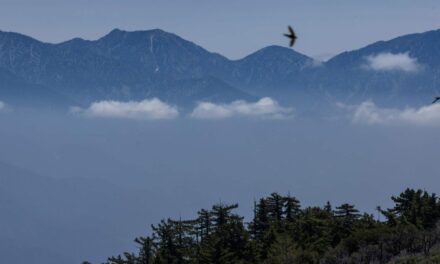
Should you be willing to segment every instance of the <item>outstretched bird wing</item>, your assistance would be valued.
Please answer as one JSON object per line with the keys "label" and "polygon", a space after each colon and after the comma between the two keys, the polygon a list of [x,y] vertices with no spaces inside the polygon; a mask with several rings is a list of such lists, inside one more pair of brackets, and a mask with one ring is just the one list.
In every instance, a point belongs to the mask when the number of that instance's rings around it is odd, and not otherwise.
{"label": "outstretched bird wing", "polygon": [[295,35],[295,34],[293,29],[289,24],[288,28],[290,35],[296,36]]}
{"label": "outstretched bird wing", "polygon": [[294,47],[293,46],[295,42],[295,38],[292,38],[290,42],[290,47]]}
{"label": "outstretched bird wing", "polygon": [[440,97],[435,97],[435,99],[432,104],[433,104],[440,100]]}
{"label": "outstretched bird wing", "polygon": [[290,40],[289,46],[292,47],[293,47],[297,38],[297,37],[292,27],[290,25],[288,26],[289,34],[285,34],[283,35],[291,39]]}

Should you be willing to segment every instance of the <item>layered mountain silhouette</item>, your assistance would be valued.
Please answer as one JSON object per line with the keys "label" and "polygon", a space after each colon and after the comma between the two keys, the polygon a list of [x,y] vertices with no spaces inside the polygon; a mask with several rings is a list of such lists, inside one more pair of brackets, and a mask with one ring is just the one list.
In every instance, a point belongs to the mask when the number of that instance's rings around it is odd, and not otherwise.
{"label": "layered mountain silhouette", "polygon": [[[347,98],[351,97],[360,99],[371,98],[384,103],[399,104],[399,102],[422,104],[426,103],[426,100],[440,91],[440,30],[422,33],[406,35],[387,41],[380,41],[360,49],[340,54],[334,57],[325,63],[325,70],[308,83],[322,83],[326,89],[334,94]],[[412,60],[414,68],[403,70],[407,63],[396,58],[395,66],[403,66],[399,69],[377,70],[368,69],[368,59],[381,54],[404,54]],[[392,63],[392,58],[383,58],[384,68],[388,63]]]}
{"label": "layered mountain silhouette", "polygon": [[440,30],[403,36],[389,41],[381,41],[360,49],[340,54],[326,62],[318,63],[311,58],[287,48],[276,46],[266,47],[240,60],[230,60],[219,54],[210,52],[197,45],[178,36],[158,29],[153,30],[129,32],[116,29],[100,39],[92,41],[77,38],[58,44],[45,43],[21,34],[0,31],[0,100],[10,101],[18,104],[63,105],[87,105],[96,100],[139,100],[155,97],[176,105],[187,106],[200,101],[229,102],[236,100],[255,100],[263,96],[272,96],[281,100],[296,102],[312,100],[318,98],[333,101],[353,102],[370,99],[389,104],[419,104],[431,100],[440,88]]}

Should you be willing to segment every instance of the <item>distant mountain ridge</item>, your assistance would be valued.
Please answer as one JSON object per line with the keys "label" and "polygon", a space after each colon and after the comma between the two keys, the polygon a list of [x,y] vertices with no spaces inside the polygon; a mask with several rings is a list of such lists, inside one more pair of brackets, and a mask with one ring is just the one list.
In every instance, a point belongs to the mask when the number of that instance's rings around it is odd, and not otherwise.
{"label": "distant mountain ridge", "polygon": [[[226,103],[236,100],[256,100],[262,96],[270,96],[295,103],[319,96],[346,102],[373,99],[391,104],[420,103],[440,90],[440,30],[403,36],[387,41],[380,41],[360,49],[342,53],[323,63],[316,63],[313,59],[288,48],[276,46],[269,46],[238,60],[230,60],[219,54],[210,52],[191,42],[159,29],[131,32],[115,29],[100,39],[91,41],[78,38],[56,44],[45,43],[21,34],[0,31],[0,99],[29,103],[33,100],[48,103],[85,105],[98,100],[139,100],[154,97],[173,104],[187,106],[203,100]],[[416,73],[393,71],[374,71],[365,69],[366,57],[383,53],[406,54],[414,58],[423,67]]]}
{"label": "distant mountain ridge", "polygon": [[[325,65],[327,70],[327,74],[331,72],[345,73],[343,76],[347,78],[345,82],[339,81],[327,81],[326,85],[330,88],[338,86],[339,92],[352,91],[357,90],[364,94],[363,98],[371,97],[379,101],[385,99],[384,101],[395,101],[399,100],[408,101],[414,100],[420,103],[425,102],[427,97],[430,98],[440,91],[440,30],[435,30],[422,33],[412,34],[399,37],[386,41],[379,41],[360,49],[340,54],[327,61]],[[369,71],[362,67],[366,62],[367,57],[385,53],[386,54],[404,54],[413,59],[419,68],[417,72],[389,71]]]}

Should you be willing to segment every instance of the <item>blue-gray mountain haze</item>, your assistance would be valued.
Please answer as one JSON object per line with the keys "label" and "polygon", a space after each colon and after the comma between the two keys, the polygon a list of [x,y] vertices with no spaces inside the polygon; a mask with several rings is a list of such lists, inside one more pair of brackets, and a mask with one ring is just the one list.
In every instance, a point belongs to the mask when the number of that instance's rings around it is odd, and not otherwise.
{"label": "blue-gray mountain haze", "polygon": [[[275,191],[295,195],[306,205],[323,205],[329,200],[335,205],[351,201],[362,211],[373,212],[376,205],[389,206],[389,197],[408,187],[437,192],[440,181],[438,177],[440,126],[418,126],[407,123],[387,126],[358,125],[339,118],[267,120],[249,118],[209,121],[186,118],[157,121],[87,118],[66,114],[71,105],[85,107],[95,101],[111,99],[122,101],[147,99],[155,97],[190,111],[198,101],[227,102],[238,100],[255,101],[264,96],[272,96],[283,105],[295,107],[298,115],[323,103],[330,107],[337,102],[356,104],[370,99],[384,107],[421,106],[430,104],[439,91],[440,57],[440,30],[405,36],[388,41],[381,41],[361,49],[340,54],[325,62],[317,62],[290,49],[274,46],[264,48],[240,60],[232,60],[208,51],[175,35],[159,30],[132,32],[115,30],[97,41],[75,39],[58,44],[45,43],[17,33],[0,32],[0,100],[13,110],[0,112],[0,263],[73,264],[86,260],[99,264],[115,252],[134,251],[133,238],[147,233],[150,225],[168,217],[191,217],[198,209],[208,207],[217,202],[240,202],[240,212],[250,217],[252,200]],[[369,58],[380,55],[397,56],[402,65],[387,61],[368,67]]]}
{"label": "blue-gray mountain haze", "polygon": [[[423,104],[439,91],[440,55],[440,30],[408,35],[388,41],[381,41],[357,50],[340,54],[323,63],[318,62],[291,49],[275,46],[266,47],[240,60],[229,60],[221,55],[207,51],[201,47],[176,35],[159,30],[128,32],[116,29],[96,41],[76,39],[57,44],[48,44],[17,33],[0,32],[0,99],[26,105],[43,102],[39,105],[68,106],[74,105],[85,106],[94,101],[110,99],[124,101],[156,97],[171,104],[188,107],[199,101],[228,102],[239,100],[253,101],[262,96],[271,96],[284,102],[305,106],[304,101],[320,99],[325,101],[358,102],[368,99],[390,105]],[[397,71],[377,71],[365,69],[366,57],[383,53],[405,54],[416,59],[421,68],[417,73]]]}

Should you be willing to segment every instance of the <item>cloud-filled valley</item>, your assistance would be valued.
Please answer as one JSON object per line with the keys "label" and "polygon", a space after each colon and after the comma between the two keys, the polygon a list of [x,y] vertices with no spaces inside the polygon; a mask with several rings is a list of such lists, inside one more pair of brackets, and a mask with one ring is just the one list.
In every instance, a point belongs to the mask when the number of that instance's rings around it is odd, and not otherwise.
{"label": "cloud-filled valley", "polygon": [[[75,107],[71,107],[69,112],[70,114],[93,118],[111,118],[124,119],[147,120],[176,119],[181,115],[177,107],[166,103],[157,98],[147,99],[138,102],[134,101],[101,101],[93,102],[88,108]],[[269,97],[265,97],[257,101],[251,102],[240,100],[234,101],[228,104],[219,104],[211,102],[199,102],[187,116],[194,119],[221,119],[239,117],[247,118],[276,119],[281,119],[293,117],[294,107],[283,107],[275,100]]]}
{"label": "cloud-filled valley", "polygon": [[[345,196],[358,197],[361,208],[371,209],[390,194],[388,182],[392,182],[398,192],[406,185],[438,185],[436,147],[430,142],[439,142],[440,104],[430,104],[437,94],[440,55],[435,48],[440,42],[440,30],[375,43],[362,49],[342,53],[322,63],[288,48],[276,46],[266,47],[242,59],[232,60],[204,49],[173,34],[158,30],[132,32],[114,30],[99,40],[89,41],[78,39],[59,44],[47,44],[19,34],[0,32],[0,146],[0,176],[8,176],[3,172],[14,166],[63,181],[47,184],[28,185],[45,201],[27,199],[36,203],[51,205],[41,212],[42,217],[46,217],[44,210],[55,216],[47,221],[50,230],[69,231],[51,234],[59,240],[43,237],[46,223],[24,217],[12,205],[11,210],[21,222],[0,220],[0,225],[15,227],[15,244],[24,243],[28,248],[40,243],[54,246],[54,254],[61,252],[70,257],[81,251],[75,264],[88,257],[96,261],[107,255],[109,246],[130,247],[133,237],[144,231],[145,224],[156,223],[152,216],[165,217],[180,210],[187,212],[209,206],[220,198],[246,204],[257,194],[274,191],[291,191],[318,205],[329,199],[338,202]],[[16,203],[31,214],[42,208],[23,202],[21,182],[16,182],[13,189],[1,193],[13,194]],[[9,248],[10,241],[0,227],[0,247]],[[110,215],[127,209],[132,219]],[[31,238],[22,227],[25,223],[38,234]],[[123,237],[114,232],[123,226],[132,231]],[[66,196],[64,200],[52,199],[60,193]],[[17,257],[22,255],[22,248],[18,247]],[[85,244],[83,237],[95,242]],[[94,212],[86,218],[84,212]],[[102,177],[108,185],[100,183]]]}
{"label": "cloud-filled valley", "polygon": [[[0,117],[0,264],[156,263],[171,262],[275,263],[279,261],[337,263],[339,258],[385,263],[386,249],[401,250],[398,239],[412,246],[392,260],[400,261],[402,257],[419,258],[413,249],[426,251],[433,232],[437,244],[430,253],[440,253],[440,221],[435,229],[418,230],[428,218],[437,218],[428,224],[433,228],[440,218],[440,197],[437,210],[418,210],[424,214],[420,222],[411,209],[409,220],[397,210],[387,211],[394,204],[390,197],[410,187],[439,193],[440,100],[440,65],[440,23],[432,4],[390,4],[350,3],[348,7],[330,0],[318,8],[309,1],[293,1],[296,9],[286,8],[287,1],[235,1],[232,5],[223,1],[86,1],[13,1],[4,1],[0,13]],[[293,47],[283,35],[290,31],[290,23],[297,36]],[[141,252],[142,259],[134,260],[130,252]],[[289,196],[278,200],[276,193]]]}
{"label": "cloud-filled valley", "polygon": [[[89,118],[120,119],[142,120],[146,121],[163,120],[171,120],[179,118],[187,118],[201,120],[220,120],[238,118],[247,118],[264,120],[271,119],[285,119],[300,118],[303,120],[311,119],[317,121],[316,117],[304,116],[296,112],[301,112],[302,108],[297,108],[291,105],[281,105],[275,99],[268,97],[264,97],[256,101],[251,102],[239,100],[228,103],[199,102],[191,109],[180,109],[157,98],[145,99],[141,101],[116,101],[106,100],[94,102],[85,108],[77,107],[71,107],[68,113],[72,115]],[[410,107],[398,108],[379,106],[373,100],[368,100],[358,104],[350,104],[338,103],[334,104],[332,108],[325,108],[326,114],[332,116],[332,120],[341,120],[341,117],[348,114],[349,120],[352,124],[383,125],[392,124],[404,124],[418,126],[436,126],[440,125],[440,103],[428,104],[417,107]],[[0,100],[0,112],[8,112],[10,106]]]}
{"label": "cloud-filled valley", "polygon": [[[373,212],[375,207],[406,186],[438,186],[439,180],[436,174],[438,163],[437,146],[431,142],[439,142],[439,126],[435,127],[417,125],[405,126],[404,134],[400,126],[385,126],[386,120],[400,121],[402,110],[392,110],[390,114],[377,106],[362,105],[352,109],[350,113],[357,113],[358,123],[351,124],[351,119],[341,122],[305,122],[296,116],[301,109],[295,109],[295,118],[275,122],[255,121],[253,116],[235,121],[231,118],[221,122],[201,122],[186,118],[182,123],[174,119],[170,122],[127,122],[120,119],[101,122],[94,118],[78,118],[72,115],[22,114],[18,111],[0,115],[0,182],[9,184],[0,184],[0,199],[7,208],[4,215],[0,221],[0,245],[9,263],[79,263],[86,259],[98,264],[117,251],[135,249],[132,243],[133,237],[144,234],[147,226],[158,222],[162,217],[188,217],[201,208],[207,208],[221,199],[225,202],[238,202],[244,212],[252,213],[251,202],[254,197],[275,191],[292,194],[312,205],[323,205],[328,199],[334,204],[344,203],[347,196],[353,197],[358,208]],[[54,180],[39,179],[23,184],[23,175],[14,175],[2,169],[1,162],[11,164]],[[32,249],[34,245],[50,245],[48,254],[30,257],[22,251]],[[47,255],[58,256],[59,254],[72,261],[43,262]],[[408,116],[425,116],[426,111],[415,107]],[[359,125],[360,120],[377,116],[372,125]],[[438,111],[438,105],[427,107],[429,111]]]}
{"label": "cloud-filled valley", "polygon": [[291,107],[284,107],[279,105],[273,98],[265,97],[256,102],[236,101],[229,104],[217,104],[209,102],[200,102],[195,108],[190,115],[192,118],[199,119],[220,119],[236,117],[254,117],[270,119],[279,119],[291,117],[293,114],[294,109]]}
{"label": "cloud-filled valley", "polygon": [[92,103],[89,107],[85,109],[77,107],[72,107],[70,112],[74,114],[78,114],[90,117],[105,118],[118,118],[129,119],[150,120],[169,119],[173,119],[179,116],[179,112],[176,107],[165,103],[156,98],[151,99],[146,99],[138,102],[132,101],[125,102],[115,101],[100,101]]}
{"label": "cloud-filled valley", "polygon": [[358,105],[350,106],[339,105],[343,108],[349,111],[351,122],[358,124],[378,125],[397,124],[407,124],[421,126],[436,126],[440,125],[440,104],[434,104],[422,106],[417,108],[409,107],[403,109],[380,107],[371,101],[366,101]]}

